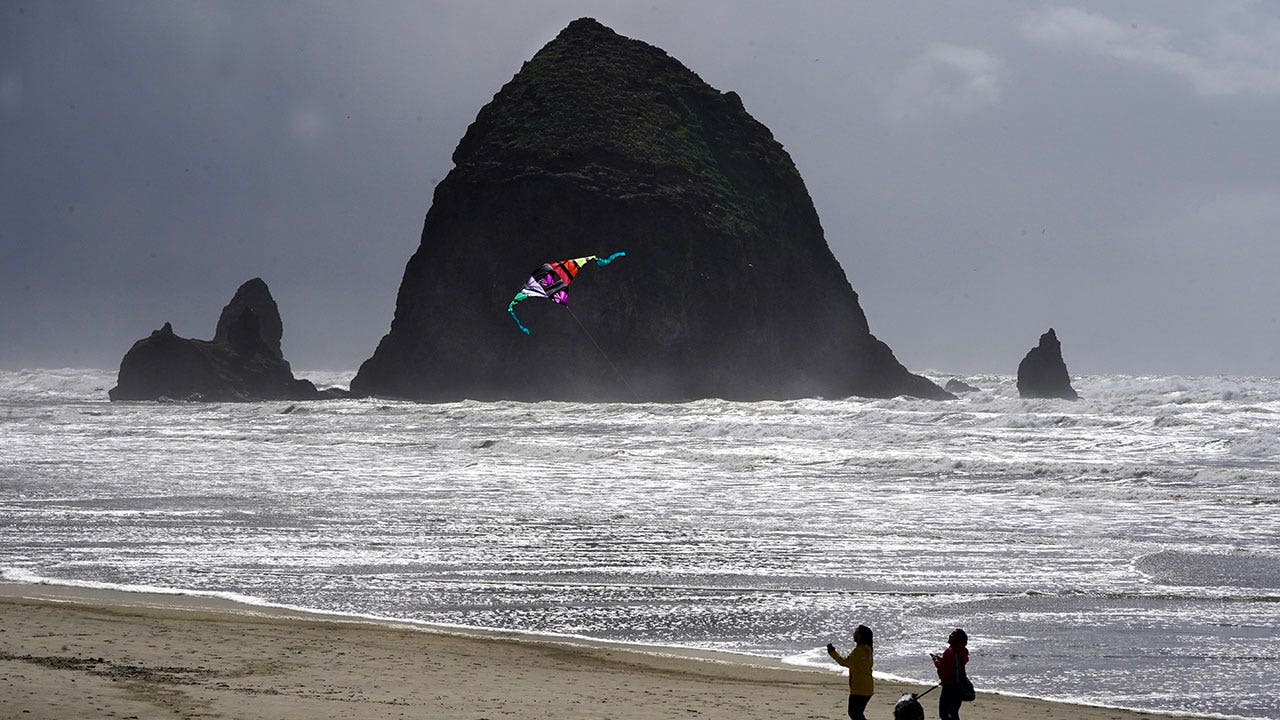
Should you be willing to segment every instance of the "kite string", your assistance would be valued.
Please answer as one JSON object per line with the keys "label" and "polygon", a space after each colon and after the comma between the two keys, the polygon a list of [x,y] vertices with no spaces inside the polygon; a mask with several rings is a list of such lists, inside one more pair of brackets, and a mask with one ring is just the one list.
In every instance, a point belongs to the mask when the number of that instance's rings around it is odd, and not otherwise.
{"label": "kite string", "polygon": [[618,378],[627,389],[634,399],[637,397],[635,392],[620,371],[583,323],[579,320],[567,303],[564,307],[590,340],[601,355],[609,364]]}

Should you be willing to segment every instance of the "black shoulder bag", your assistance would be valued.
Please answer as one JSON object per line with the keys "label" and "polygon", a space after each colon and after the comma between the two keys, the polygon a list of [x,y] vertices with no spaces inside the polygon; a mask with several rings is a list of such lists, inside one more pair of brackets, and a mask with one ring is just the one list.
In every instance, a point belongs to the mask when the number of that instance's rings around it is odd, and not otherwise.
{"label": "black shoulder bag", "polygon": [[976,693],[973,685],[959,663],[957,652],[953,656],[955,663],[955,675],[957,688],[961,701],[966,702],[973,702],[976,698]]}

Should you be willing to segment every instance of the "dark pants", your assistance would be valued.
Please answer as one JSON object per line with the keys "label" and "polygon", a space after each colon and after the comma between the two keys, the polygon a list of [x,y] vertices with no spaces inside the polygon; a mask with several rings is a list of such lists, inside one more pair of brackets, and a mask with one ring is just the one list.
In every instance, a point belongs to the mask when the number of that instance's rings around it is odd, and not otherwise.
{"label": "dark pants", "polygon": [[960,709],[962,702],[958,688],[954,685],[943,685],[939,700],[939,718],[942,720],[959,720],[960,716]]}
{"label": "dark pants", "polygon": [[871,698],[870,696],[853,695],[849,695],[848,706],[848,714],[851,720],[866,720],[864,711]]}

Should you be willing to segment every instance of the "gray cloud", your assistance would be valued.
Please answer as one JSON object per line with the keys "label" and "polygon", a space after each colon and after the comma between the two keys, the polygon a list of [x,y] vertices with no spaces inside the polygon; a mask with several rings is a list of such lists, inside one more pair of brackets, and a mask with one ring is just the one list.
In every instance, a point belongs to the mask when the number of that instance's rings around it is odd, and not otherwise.
{"label": "gray cloud", "polygon": [[1057,6],[1033,13],[1022,23],[1022,32],[1028,39],[1045,46],[1097,55],[1171,74],[1185,80],[1202,95],[1280,94],[1280,21],[1252,6],[1241,7],[1230,28],[1211,27],[1198,36],[1192,36],[1158,25],[1125,24],[1100,13],[1067,6]]}
{"label": "gray cloud", "polygon": [[1273,241],[1280,175],[1270,157],[1280,110],[1275,84],[1277,10],[1264,3],[1141,2],[1109,3],[753,2],[646,3],[551,0],[535,2],[0,4],[0,366],[113,366],[132,342],[169,319],[180,334],[206,337],[237,284],[257,274],[269,282],[285,317],[285,353],[297,368],[355,368],[389,326],[401,273],[416,244],[433,187],[451,169],[450,153],[476,113],[533,53],[576,16],[592,15],[623,34],[659,45],[721,90],[733,90],[791,153],[814,199],[830,244],[860,294],[874,331],[913,369],[1010,371],[1048,325],[1058,329],[1072,371],[1275,373],[1280,365],[1280,290],[1269,274],[1280,265],[1280,244]]}
{"label": "gray cloud", "polygon": [[940,116],[967,116],[998,102],[1007,69],[1003,60],[980,48],[967,47],[946,43],[933,43],[897,75],[883,103],[883,111],[889,123],[918,122]]}

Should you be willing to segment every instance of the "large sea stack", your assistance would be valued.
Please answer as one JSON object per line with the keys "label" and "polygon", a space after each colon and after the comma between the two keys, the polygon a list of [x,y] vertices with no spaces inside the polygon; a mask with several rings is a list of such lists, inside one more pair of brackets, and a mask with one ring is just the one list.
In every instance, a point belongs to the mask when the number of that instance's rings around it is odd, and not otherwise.
{"label": "large sea stack", "polygon": [[[888,346],[871,335],[857,296],[829,248],[811,199],[791,159],[767,128],[749,116],[735,92],[720,93],[662,50],[617,34],[594,20],[580,18],[539,51],[481,110],[452,155],[455,166],[435,190],[418,249],[406,266],[391,328],[351,384],[353,393],[437,401],[461,399],[672,400],[714,397],[737,399],[911,395],[933,398],[951,397],[934,384],[903,369]],[[536,267],[542,263],[622,250],[628,254],[606,268],[587,265],[569,289],[569,307],[534,299],[519,306],[520,318],[533,334],[523,335],[507,313],[507,304]]]}
{"label": "large sea stack", "polygon": [[155,400],[165,398],[175,400],[232,401],[287,399],[310,399],[335,395],[334,391],[319,392],[311,382],[294,378],[289,363],[284,360],[281,348],[283,328],[277,306],[265,282],[256,277],[243,284],[219,316],[213,341],[177,337],[169,323],[134,344],[121,360],[117,386],[109,391],[110,400]]}
{"label": "large sea stack", "polygon": [[1051,398],[1071,400],[1078,400],[1078,395],[1071,385],[1068,371],[1062,356],[1060,342],[1052,327],[1047,332],[1041,335],[1037,347],[1031,349],[1020,363],[1017,372],[1017,387],[1021,398]]}

